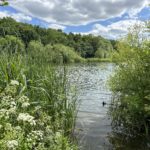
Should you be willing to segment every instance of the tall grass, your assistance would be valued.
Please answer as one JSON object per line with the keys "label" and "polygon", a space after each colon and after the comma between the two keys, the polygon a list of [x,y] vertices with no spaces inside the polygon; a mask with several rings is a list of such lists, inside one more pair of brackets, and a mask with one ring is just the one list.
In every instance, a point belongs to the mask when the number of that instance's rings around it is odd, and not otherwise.
{"label": "tall grass", "polygon": [[[60,131],[63,137],[69,139],[64,143],[60,145],[62,145],[67,144],[62,148],[63,150],[68,143],[72,142],[69,140],[72,134],[74,127],[76,111],[76,98],[71,99],[73,100],[68,100],[67,95],[67,87],[66,70],[64,69],[63,71],[59,71],[53,66],[45,62],[46,63],[40,63],[42,62],[35,59],[33,59],[28,55],[29,56],[23,55],[10,55],[4,54],[0,56],[0,85],[1,89],[5,89],[13,79],[19,82],[20,84],[17,94],[18,96],[23,94],[27,96],[30,100],[31,106],[29,112],[33,113],[34,108],[40,105],[41,109],[41,110],[35,114],[33,114],[37,117],[46,117],[43,115],[50,116],[51,128],[54,133],[56,133]],[[62,140],[66,141],[62,137],[61,142]],[[72,148],[76,149],[75,147]]]}

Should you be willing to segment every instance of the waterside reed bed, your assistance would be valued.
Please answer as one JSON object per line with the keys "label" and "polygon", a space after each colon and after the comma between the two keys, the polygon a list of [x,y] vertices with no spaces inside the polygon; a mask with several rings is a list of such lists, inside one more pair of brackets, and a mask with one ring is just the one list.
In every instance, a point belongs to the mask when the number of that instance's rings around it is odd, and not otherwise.
{"label": "waterside reed bed", "polygon": [[76,110],[76,99],[68,100],[67,96],[67,81],[65,71],[62,72],[56,71],[56,68],[46,63],[42,59],[38,61],[33,59],[29,56],[17,54],[9,55],[5,54],[1,54],[0,57],[0,149],[28,150],[32,149],[43,150],[53,149],[51,150],[70,149],[78,149],[72,142],[71,137],[74,127]]}

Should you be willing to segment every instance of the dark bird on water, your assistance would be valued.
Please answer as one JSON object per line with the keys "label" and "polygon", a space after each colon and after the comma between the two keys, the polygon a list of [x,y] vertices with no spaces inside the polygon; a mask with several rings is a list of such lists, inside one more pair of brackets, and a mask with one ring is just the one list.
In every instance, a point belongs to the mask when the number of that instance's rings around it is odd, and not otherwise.
{"label": "dark bird on water", "polygon": [[103,107],[107,104],[107,103],[103,101],[102,103]]}

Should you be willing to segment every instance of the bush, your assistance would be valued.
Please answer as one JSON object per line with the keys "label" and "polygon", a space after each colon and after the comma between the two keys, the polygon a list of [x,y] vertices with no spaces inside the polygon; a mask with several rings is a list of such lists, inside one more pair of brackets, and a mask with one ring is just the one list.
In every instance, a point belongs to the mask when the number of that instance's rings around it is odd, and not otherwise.
{"label": "bush", "polygon": [[140,46],[135,43],[135,45],[131,45],[130,42],[131,42],[129,38],[128,39],[119,43],[119,52],[115,56],[115,60],[119,61],[117,69],[115,75],[112,77],[110,82],[111,88],[115,95],[113,103],[113,105],[111,108],[111,113],[114,127],[117,128],[121,129],[129,133],[130,134],[128,135],[145,133],[147,135],[149,134],[150,128],[150,120],[149,122],[150,116],[150,82],[150,56],[149,45],[150,41],[145,43],[144,41],[140,43]]}
{"label": "bush", "polygon": [[42,61],[46,62],[45,61],[44,56],[44,51],[45,53],[44,48],[44,47],[42,43],[38,41],[31,41],[28,46],[27,50],[27,54],[29,57],[27,58],[30,58],[31,56],[32,60],[36,61],[40,63],[44,63]]}
{"label": "bush", "polygon": [[110,56],[110,52],[107,50],[98,49],[95,53],[95,57],[98,58],[109,58]]}
{"label": "bush", "polygon": [[22,41],[18,38],[13,36],[8,36],[8,35],[4,38],[0,38],[0,52],[2,53],[13,54],[20,53],[24,53],[25,51],[25,47]]}
{"label": "bush", "polygon": [[40,42],[36,41],[33,41],[29,43],[28,50],[29,55],[31,55],[32,59],[36,59],[40,62],[41,62],[42,64],[41,59],[45,62],[60,64],[67,63],[80,62],[84,60],[75,52],[74,51],[72,48],[65,46],[61,44],[59,44],[53,45],[49,44],[45,46],[43,46]]}
{"label": "bush", "polygon": [[57,44],[53,46],[53,50],[57,55],[58,53],[58,58],[62,59],[62,62],[65,63],[69,63],[78,62],[82,61],[82,58],[71,48],[67,46],[65,46],[61,44]]}

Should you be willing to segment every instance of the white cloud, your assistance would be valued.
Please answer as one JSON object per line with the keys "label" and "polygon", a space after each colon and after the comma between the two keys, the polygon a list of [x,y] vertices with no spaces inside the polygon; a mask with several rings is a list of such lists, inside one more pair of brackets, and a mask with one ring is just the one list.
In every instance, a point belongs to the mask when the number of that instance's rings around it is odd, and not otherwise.
{"label": "white cloud", "polygon": [[28,16],[21,13],[11,13],[7,11],[0,11],[0,18],[8,17],[12,17],[14,19],[19,22],[22,21],[31,21],[32,19],[32,18]]}
{"label": "white cloud", "polygon": [[59,24],[68,25],[81,25],[96,21],[98,20],[105,19],[118,16],[124,13],[125,12],[129,12],[129,14],[133,15],[138,12],[147,4],[149,0],[18,0],[12,0],[14,1],[10,1],[10,5],[25,14],[40,19],[49,23]]}
{"label": "white cloud", "polygon": [[59,29],[63,30],[67,27],[62,25],[56,24],[51,24],[47,27],[55,29]]}
{"label": "white cloud", "polygon": [[144,22],[137,20],[132,20],[128,19],[130,20],[123,20],[115,23],[111,23],[113,24],[107,26],[103,26],[99,24],[96,24],[94,25],[92,30],[85,34],[87,34],[100,35],[104,37],[112,39],[116,39],[126,35],[128,33],[129,29],[130,28],[134,26],[136,24],[140,25],[138,24],[144,25]]}

